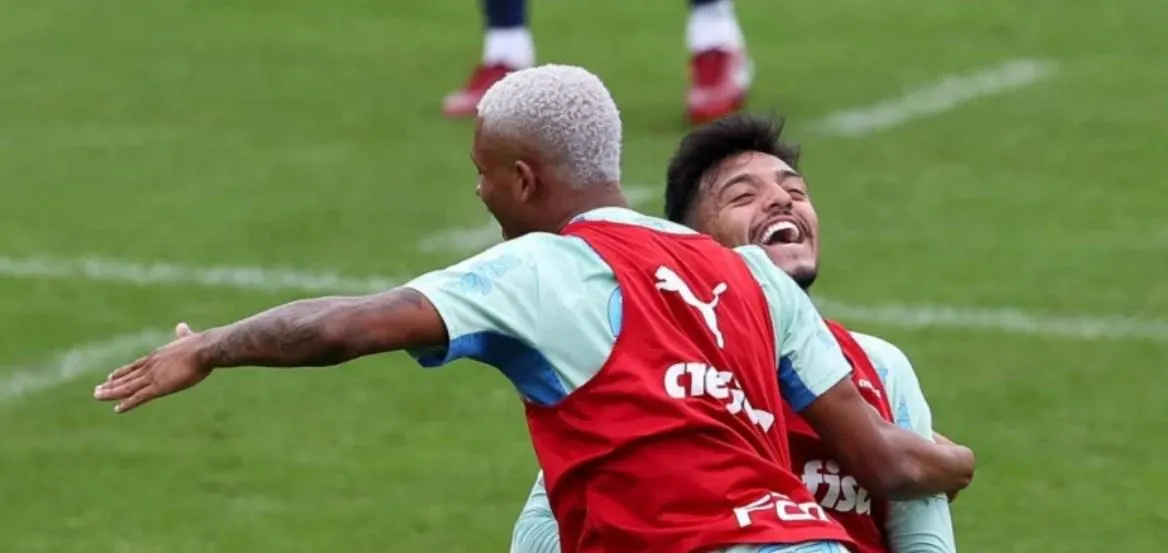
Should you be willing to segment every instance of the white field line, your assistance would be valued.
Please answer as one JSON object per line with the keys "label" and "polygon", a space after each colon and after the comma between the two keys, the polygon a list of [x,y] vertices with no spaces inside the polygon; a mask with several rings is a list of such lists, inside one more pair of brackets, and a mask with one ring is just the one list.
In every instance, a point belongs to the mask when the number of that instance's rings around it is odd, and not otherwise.
{"label": "white field line", "polygon": [[1035,314],[1016,309],[985,309],[932,305],[855,305],[816,296],[815,304],[826,314],[845,321],[905,328],[947,328],[994,331],[1006,334],[1092,340],[1142,340],[1168,343],[1168,320],[1117,316],[1048,316]]}
{"label": "white field line", "polygon": [[630,205],[636,206],[641,205],[655,199],[663,199],[664,195],[663,185],[661,186],[629,185],[624,188],[624,194]]}
{"label": "white field line", "polygon": [[965,73],[948,74],[930,85],[908,90],[900,96],[871,105],[839,110],[826,116],[814,128],[824,134],[848,137],[860,137],[926,117],[938,115],[980,98],[1003,93],[1031,85],[1051,77],[1057,72],[1058,66],[1053,61],[1033,59],[1018,59],[1006,61]]}
{"label": "white field line", "polygon": [[[353,279],[334,273],[309,273],[295,270],[229,266],[197,267],[166,263],[137,263],[99,258],[57,259],[47,257],[17,258],[0,255],[0,276],[15,278],[82,280],[138,285],[196,285],[275,292],[334,293],[361,293],[388,289],[405,279],[378,277]],[[940,306],[854,305],[818,297],[817,302],[827,314],[858,322],[910,328],[934,327],[991,330],[1003,333],[1086,339],[1124,339],[1168,341],[1168,321],[1117,317],[1060,317],[1042,316],[1015,310],[974,309]],[[1024,87],[1053,76],[1058,67],[1051,61],[1023,59],[1009,61],[968,73],[947,75],[936,83],[869,106],[840,110],[826,116],[814,128],[822,133],[846,137],[859,137],[951,110],[976,99]],[[170,332],[150,330],[85,344],[63,352],[39,368],[0,371],[0,402],[63,383],[143,349],[165,342]],[[492,221],[476,226],[451,229],[433,234],[419,244],[420,251],[477,252],[500,241],[499,227]],[[654,186],[628,186],[625,193],[634,206],[645,203],[661,194]]]}
{"label": "white field line", "polygon": [[123,283],[142,286],[174,284],[183,285],[195,284],[216,287],[251,289],[262,291],[287,291],[317,293],[331,293],[335,292],[360,293],[391,288],[401,281],[387,278],[351,279],[332,273],[307,273],[300,271],[255,267],[221,266],[197,267],[164,263],[138,263],[92,257],[69,259],[42,257],[18,258],[0,254],[0,276],[29,279],[82,280]]}
{"label": "white field line", "polygon": [[[812,126],[813,130],[826,135],[857,138],[927,117],[938,115],[980,98],[1003,93],[1033,84],[1053,76],[1059,67],[1052,61],[1033,59],[1009,60],[968,72],[945,75],[934,83],[907,91],[897,97],[884,100],[875,104],[838,110],[825,116]],[[500,229],[494,221],[489,220],[477,225],[450,228],[431,234],[420,242],[419,251],[426,252],[475,253],[500,242]],[[661,196],[663,192],[659,186],[631,185],[624,189],[631,205],[639,205]]]}
{"label": "white field line", "polygon": [[501,228],[493,219],[477,225],[462,227],[454,227],[431,233],[425,238],[419,242],[418,250],[425,253],[444,252],[472,253],[481,251],[501,241]]}
{"label": "white field line", "polygon": [[[344,293],[357,294],[388,290],[408,278],[381,277],[351,278],[332,273],[315,273],[292,270],[255,267],[199,267],[160,263],[141,264],[128,261],[96,258],[79,259],[17,258],[0,255],[0,278],[77,280],[141,286],[164,285],[193,285],[218,288],[314,294]],[[986,309],[928,305],[860,305],[816,296],[816,302],[826,314],[853,324],[863,323],[905,328],[949,328],[1000,332],[1007,334],[1095,340],[1105,339],[1168,342],[1168,320],[1117,316],[1055,316],[1030,313],[1015,309]]]}
{"label": "white field line", "polygon": [[0,369],[0,404],[22,396],[64,384],[85,374],[106,369],[111,371],[137,353],[146,351],[165,343],[173,336],[171,332],[156,330],[145,330],[136,333],[120,335],[108,339],[82,344],[56,354],[48,361],[29,367],[13,367]]}
{"label": "white field line", "polygon": [[[471,226],[448,228],[437,232],[431,233],[419,243],[418,250],[425,253],[442,252],[459,253],[466,254],[479,252],[501,241],[501,231],[499,225],[493,220],[487,220],[480,224]],[[624,188],[625,195],[631,205],[640,205],[648,201],[662,196],[662,192],[656,187],[637,185],[629,185]]]}

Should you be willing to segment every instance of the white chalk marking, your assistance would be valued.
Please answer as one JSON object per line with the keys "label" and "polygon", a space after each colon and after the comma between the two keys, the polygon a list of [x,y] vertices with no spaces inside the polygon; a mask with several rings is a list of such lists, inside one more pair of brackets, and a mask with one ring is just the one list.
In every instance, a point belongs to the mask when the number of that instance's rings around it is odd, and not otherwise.
{"label": "white chalk marking", "polygon": [[431,233],[419,243],[418,250],[425,253],[442,252],[457,252],[462,253],[479,252],[501,241],[501,227],[493,220],[474,226],[449,228],[441,231]]}
{"label": "white chalk marking", "polygon": [[140,352],[145,352],[166,342],[173,337],[173,333],[159,330],[145,330],[140,332],[122,335],[103,340],[82,344],[56,354],[49,361],[30,367],[17,367],[0,369],[0,404],[28,394],[54,387],[73,380],[85,374],[105,369],[112,370],[129,360],[128,357]]}
{"label": "white chalk marking", "polygon": [[906,91],[903,95],[871,105],[841,110],[828,115],[814,127],[818,132],[846,137],[859,137],[900,125],[919,119],[944,113],[979,98],[1003,93],[1031,85],[1051,77],[1057,72],[1058,66],[1053,61],[1032,59],[1020,59],[1007,61],[966,73],[947,75],[931,85]]}
{"label": "white chalk marking", "polygon": [[[361,293],[389,289],[402,280],[384,277],[350,278],[334,273],[311,273],[285,269],[222,266],[196,267],[166,263],[136,263],[99,258],[55,259],[46,257],[18,258],[0,255],[0,277],[81,280],[138,285],[187,284],[274,292],[287,291],[318,293]],[[817,302],[827,314],[859,322],[909,328],[937,327],[987,330],[1015,334],[1090,339],[1131,339],[1168,341],[1168,321],[1122,317],[1056,317],[1035,315],[1018,310],[970,309],[944,306],[854,305],[818,297]],[[944,76],[939,82],[873,105],[837,111],[824,118],[815,128],[823,133],[849,137],[859,137],[955,109],[964,103],[1034,84],[1057,73],[1057,64],[1043,60],[1024,59],[1009,61],[969,73]],[[143,349],[163,343],[171,336],[169,332],[149,330],[82,345],[62,352],[40,369],[0,370],[0,402],[61,384]],[[419,244],[420,251],[470,252],[483,250],[501,240],[498,225],[492,221],[476,226],[451,229],[431,235]],[[661,195],[653,186],[628,186],[625,193],[632,205],[640,205]]]}
{"label": "white chalk marking", "polygon": [[818,297],[814,302],[824,313],[842,320],[904,328],[948,328],[985,330],[1014,335],[1024,335],[1095,340],[1105,339],[1120,340],[1142,340],[1168,342],[1168,320],[1164,320],[1117,316],[1082,316],[1066,317],[1039,315],[1016,309],[983,309],[930,305],[856,305]]}
{"label": "white chalk marking", "polygon": [[195,284],[214,287],[245,288],[263,291],[330,292],[365,292],[392,288],[399,281],[381,278],[363,279],[350,279],[334,273],[307,273],[300,271],[271,268],[226,266],[197,267],[166,263],[139,263],[93,257],[66,259],[43,257],[17,258],[0,254],[0,275],[18,278],[80,280],[127,283],[136,285]]}
{"label": "white chalk marking", "polygon": [[663,199],[664,195],[664,185],[658,187],[642,185],[629,185],[624,188],[624,195],[630,205],[635,206],[642,205],[650,201]]}
{"label": "white chalk marking", "polygon": [[[51,278],[143,286],[160,285],[191,285],[270,292],[335,293],[359,294],[386,290],[408,279],[382,276],[354,278],[331,273],[318,273],[244,266],[195,267],[166,263],[141,264],[127,261],[97,258],[75,260],[40,257],[24,259],[0,255],[0,277],[35,279]],[[826,314],[852,322],[907,328],[950,328],[992,331],[1010,334],[1084,339],[1145,340],[1168,342],[1168,320],[1117,316],[1058,316],[1029,313],[1018,309],[982,309],[947,306],[879,305],[860,305],[816,296],[816,302]]]}
{"label": "white chalk marking", "polygon": [[[899,96],[871,105],[839,110],[827,115],[811,128],[828,135],[856,138],[923,118],[940,114],[982,97],[999,94],[1030,85],[1053,76],[1059,67],[1053,61],[1032,59],[1019,59],[1006,61],[970,72],[944,76],[933,84],[910,90]],[[438,252],[465,253],[479,252],[501,241],[499,226],[493,221],[487,221],[479,225],[446,229],[429,235],[420,242],[418,250],[428,253]],[[639,205],[662,196],[663,192],[659,187],[637,185],[625,187],[626,196],[632,205]]]}

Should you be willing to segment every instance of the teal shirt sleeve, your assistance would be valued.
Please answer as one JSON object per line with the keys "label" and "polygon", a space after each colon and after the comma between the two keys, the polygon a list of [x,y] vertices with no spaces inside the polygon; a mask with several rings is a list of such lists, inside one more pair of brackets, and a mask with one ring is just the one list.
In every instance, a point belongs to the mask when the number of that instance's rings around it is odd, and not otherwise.
{"label": "teal shirt sleeve", "polygon": [[514,525],[510,553],[560,553],[558,526],[550,507],[544,483],[542,470],[538,475],[527,501]]}
{"label": "teal shirt sleeve", "polygon": [[449,342],[445,348],[409,351],[421,364],[428,367],[439,367],[464,357],[467,352],[457,347],[459,342],[475,336],[494,334],[530,340],[539,327],[540,309],[538,294],[539,271],[531,256],[532,240],[521,238],[497,245],[479,254],[446,268],[425,273],[404,285],[423,294],[435,307],[446,326]]}
{"label": "teal shirt sleeve", "polygon": [[[891,501],[885,523],[885,529],[891,553],[956,553],[956,547],[953,525],[948,500],[944,494],[931,497],[908,501]],[[932,415],[918,379],[908,358],[899,348],[879,338],[853,333],[855,337],[876,367],[885,386],[897,425],[914,432],[926,439],[933,441]]]}
{"label": "teal shirt sleeve", "polygon": [[780,390],[784,399],[797,411],[803,410],[829,389],[851,374],[851,368],[821,316],[805,292],[787,275],[776,267],[763,250],[756,246],[746,246],[735,249],[746,261],[765,294],[771,311],[776,343],[776,363],[779,373]]}
{"label": "teal shirt sleeve", "polygon": [[419,291],[435,306],[447,329],[448,343],[442,348],[408,351],[423,367],[439,367],[460,359],[472,359],[500,370],[519,390],[527,400],[543,405],[554,404],[568,393],[553,364],[538,347],[546,342],[541,334],[548,313],[556,314],[558,310],[553,298],[544,295],[545,279],[539,268],[544,260],[561,254],[562,246],[555,236],[533,234],[502,243],[450,267],[424,274],[405,285]]}

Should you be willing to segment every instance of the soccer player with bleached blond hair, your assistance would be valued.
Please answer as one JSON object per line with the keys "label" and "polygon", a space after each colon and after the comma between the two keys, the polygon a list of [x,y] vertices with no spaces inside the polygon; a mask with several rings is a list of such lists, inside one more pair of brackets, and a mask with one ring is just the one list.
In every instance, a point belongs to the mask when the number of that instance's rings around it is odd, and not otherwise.
{"label": "soccer player with bleached blond hair", "polygon": [[890,424],[871,408],[848,377],[851,370],[826,325],[802,290],[755,245],[730,250],[684,226],[629,210],[619,183],[621,116],[606,87],[595,75],[577,66],[549,65],[511,73],[483,95],[470,154],[479,174],[477,192],[508,240],[462,262],[424,275],[394,290],[365,296],[315,298],[284,304],[228,325],[197,332],[180,323],[176,340],[113,372],[93,393],[122,413],[200,382],[216,369],[246,366],[285,367],[328,366],[379,353],[407,350],[422,366],[433,367],[468,358],[497,368],[520,391],[530,433],[556,517],[563,552],[633,551],[656,553],[796,551],[812,545],[839,552],[852,543],[842,527],[827,516],[789,466],[783,399],[817,431],[828,448],[874,494],[893,497],[925,495],[965,488],[973,474],[973,453],[961,446],[935,444]]}
{"label": "soccer player with bleached blond hair", "polygon": [[[820,220],[812,199],[811,189],[798,168],[800,149],[781,138],[783,125],[766,118],[737,113],[691,131],[678,146],[666,172],[665,218],[707,234],[727,248],[754,243],[766,251],[772,263],[790,277],[807,292],[819,274]],[[831,517],[841,524],[855,543],[856,553],[955,553],[957,549],[948,501],[944,495],[897,501],[874,498],[836,461],[813,430],[794,412],[786,413],[792,469]],[[853,370],[851,378],[866,401],[886,419],[929,439],[946,440],[933,431],[931,410],[909,358],[891,342],[852,330],[835,321],[826,322]],[[540,473],[513,528],[511,553],[560,553],[558,529]]]}

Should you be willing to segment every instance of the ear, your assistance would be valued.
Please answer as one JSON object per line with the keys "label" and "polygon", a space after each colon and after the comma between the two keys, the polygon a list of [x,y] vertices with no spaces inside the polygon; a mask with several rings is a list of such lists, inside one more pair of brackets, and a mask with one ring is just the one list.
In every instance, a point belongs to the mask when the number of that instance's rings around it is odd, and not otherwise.
{"label": "ear", "polygon": [[518,185],[515,190],[517,199],[523,202],[531,200],[537,193],[540,184],[537,176],[533,168],[525,161],[521,160],[517,160],[514,165],[514,169],[516,176]]}

